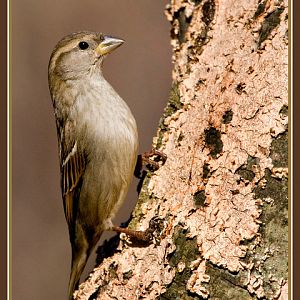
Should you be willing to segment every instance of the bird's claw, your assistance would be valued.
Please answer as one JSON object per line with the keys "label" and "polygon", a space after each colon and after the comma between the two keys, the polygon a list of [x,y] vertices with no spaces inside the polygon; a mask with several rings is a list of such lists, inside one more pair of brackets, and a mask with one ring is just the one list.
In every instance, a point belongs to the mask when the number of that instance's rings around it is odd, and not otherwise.
{"label": "bird's claw", "polygon": [[[144,154],[138,155],[135,171],[134,173],[136,177],[140,178],[141,176],[141,171],[143,167],[144,166],[145,166],[150,170],[154,170],[154,171],[159,169],[160,165],[157,161],[161,160],[163,165],[167,159],[167,155],[161,151],[154,149],[150,151],[142,153]],[[156,158],[152,159],[150,159],[154,156],[156,156]]]}

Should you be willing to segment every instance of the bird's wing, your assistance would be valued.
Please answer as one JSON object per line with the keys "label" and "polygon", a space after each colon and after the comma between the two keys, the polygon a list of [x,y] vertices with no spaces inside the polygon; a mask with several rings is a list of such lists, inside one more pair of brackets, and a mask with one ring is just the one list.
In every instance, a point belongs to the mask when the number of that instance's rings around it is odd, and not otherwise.
{"label": "bird's wing", "polygon": [[85,171],[86,163],[86,156],[83,150],[79,146],[77,141],[72,137],[73,127],[73,122],[66,122],[63,127],[58,125],[58,132],[60,148],[60,157],[61,179],[61,185],[64,205],[64,209],[67,222],[71,231],[74,226],[74,224],[80,192],[82,184],[82,179]]}

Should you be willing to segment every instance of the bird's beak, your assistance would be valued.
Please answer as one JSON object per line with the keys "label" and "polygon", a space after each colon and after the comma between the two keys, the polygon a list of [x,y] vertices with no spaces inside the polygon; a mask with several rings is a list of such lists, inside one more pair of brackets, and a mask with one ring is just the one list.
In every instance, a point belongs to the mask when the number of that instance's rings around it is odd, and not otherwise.
{"label": "bird's beak", "polygon": [[104,36],[104,40],[100,43],[96,49],[96,53],[99,55],[105,55],[111,52],[115,49],[117,48],[124,43],[124,40],[117,38],[108,36]]}

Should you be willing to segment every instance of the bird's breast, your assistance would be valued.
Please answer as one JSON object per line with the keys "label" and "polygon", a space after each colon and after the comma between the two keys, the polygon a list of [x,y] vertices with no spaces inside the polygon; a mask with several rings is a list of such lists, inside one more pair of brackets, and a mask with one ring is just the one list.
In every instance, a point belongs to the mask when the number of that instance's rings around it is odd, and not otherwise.
{"label": "bird's breast", "polygon": [[109,164],[114,163],[129,165],[125,169],[132,168],[131,164],[135,159],[137,154],[138,138],[136,123],[134,118],[128,106],[105,80],[90,87],[83,87],[74,105],[72,112],[76,127],[77,135],[80,140],[78,141],[87,152],[92,161],[104,161]]}

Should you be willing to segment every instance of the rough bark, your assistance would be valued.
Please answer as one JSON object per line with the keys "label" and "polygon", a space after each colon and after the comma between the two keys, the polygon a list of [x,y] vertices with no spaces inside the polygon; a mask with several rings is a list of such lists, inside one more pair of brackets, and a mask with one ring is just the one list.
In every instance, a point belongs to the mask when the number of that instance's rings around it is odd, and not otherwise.
{"label": "rough bark", "polygon": [[148,172],[144,180],[138,203],[134,211],[130,227],[139,230],[147,230],[150,220],[156,218],[155,241],[149,245],[142,245],[131,241],[123,235],[116,249],[93,272],[88,280],[80,286],[76,299],[112,299],[287,299],[288,291],[288,121],[288,16],[287,1],[264,0],[198,0],[172,0],[166,11],[167,17],[172,26],[171,34],[173,50],[173,86],[170,98],[160,123],[154,145],[168,156],[167,161],[156,172]]}

